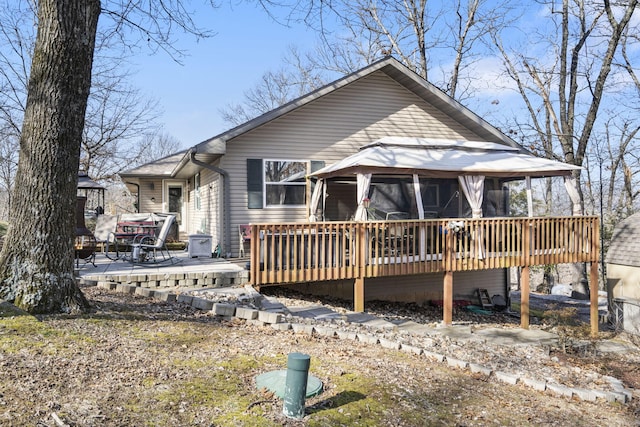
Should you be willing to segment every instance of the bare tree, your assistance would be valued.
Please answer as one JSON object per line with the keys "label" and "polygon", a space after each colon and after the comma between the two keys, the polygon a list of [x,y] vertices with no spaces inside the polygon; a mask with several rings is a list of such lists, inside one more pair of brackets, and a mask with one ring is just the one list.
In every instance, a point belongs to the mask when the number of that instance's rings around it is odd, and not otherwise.
{"label": "bare tree", "polygon": [[17,169],[19,148],[18,138],[11,134],[5,134],[0,131],[0,220],[7,220],[12,204],[11,193],[13,189],[13,184],[15,180],[15,176]]}
{"label": "bare tree", "polygon": [[[90,0],[39,0],[38,5],[38,27],[30,71],[26,105],[20,140],[20,153],[9,227],[0,257],[0,297],[32,313],[71,312],[85,310],[87,302],[77,286],[73,275],[77,173],[88,97],[91,84],[91,75],[99,14],[108,21],[111,17],[113,25],[104,27],[106,33],[118,40],[130,42],[129,47],[143,41],[172,54],[180,54],[171,45],[171,30],[176,26],[194,35],[205,36],[195,26],[180,0],[127,2]],[[131,40],[131,29],[138,31],[140,37]]]}
{"label": "bare tree", "polygon": [[512,20],[510,3],[506,1],[471,0],[467,1],[387,0],[321,1],[303,5],[298,2],[282,2],[260,1],[271,14],[279,7],[285,7],[288,20],[303,20],[319,34],[318,47],[304,55],[292,50],[285,57],[285,67],[275,72],[266,72],[254,88],[247,91],[241,103],[228,106],[221,111],[223,119],[230,124],[237,125],[281,105],[335,77],[347,74],[386,56],[393,55],[414,71],[457,99],[473,96],[474,75],[470,70],[473,64],[481,58],[485,50],[484,40],[491,32],[504,27]]}
{"label": "bare tree", "polygon": [[231,104],[220,110],[221,117],[226,122],[234,126],[245,122],[322,86],[326,80],[321,68],[316,68],[317,63],[311,60],[309,56],[302,56],[296,48],[290,47],[283,61],[285,65],[277,71],[268,71],[263,74],[259,82],[252,88],[244,92],[244,98],[241,103]]}
{"label": "bare tree", "polygon": [[284,104],[289,101],[302,94],[302,88],[296,88],[295,82],[297,79],[293,72],[282,68],[277,71],[268,71],[263,74],[259,82],[252,88],[244,92],[244,101],[240,104],[231,104],[220,110],[221,116],[224,121],[234,126],[241,124],[265,112]]}
{"label": "bare tree", "polygon": [[166,157],[179,151],[181,147],[181,142],[173,136],[161,130],[156,130],[145,135],[138,143],[136,149],[140,154],[136,159],[128,164],[127,169],[138,165],[148,163],[158,159]]}
{"label": "bare tree", "polygon": [[31,55],[35,38],[34,25],[36,12],[30,2],[18,2],[10,8],[7,4],[0,11],[0,123],[2,123],[3,135],[11,134],[17,137],[19,135],[25,110],[25,104]]}
{"label": "bare tree", "polygon": [[28,62],[33,46],[35,35],[33,31],[34,11],[30,3],[19,2],[15,7],[4,7],[0,9],[0,180],[0,195],[1,201],[0,218],[7,220],[12,204],[12,196],[17,168],[19,148],[19,138],[27,90]]}
{"label": "bare tree", "polygon": [[137,90],[129,86],[125,81],[130,75],[120,72],[114,74],[109,71],[97,76],[95,74],[91,94],[89,98],[81,148],[80,166],[95,180],[111,179],[128,164],[136,163],[142,155],[142,151],[138,148],[140,136],[149,133],[155,133],[159,126],[155,124],[158,114],[157,102],[143,99]]}
{"label": "bare tree", "polygon": [[[601,105],[615,102],[617,81],[610,76],[615,59],[620,57],[620,48],[623,37],[637,9],[638,1],[633,0],[611,4],[609,0],[563,0],[557,10],[555,1],[540,1],[547,21],[527,34],[525,46],[519,38],[509,34],[510,48],[506,48],[498,30],[493,33],[494,44],[502,57],[506,73],[514,82],[523,102],[530,126],[529,138],[536,139],[542,153],[549,158],[558,157],[565,162],[580,166],[584,165],[588,147],[593,138]],[[574,171],[583,211],[585,202],[581,171]],[[575,265],[574,280],[584,277],[586,269],[584,265]],[[589,170],[589,176],[593,176],[594,171]],[[514,40],[519,41],[518,45],[513,45]],[[579,290],[587,293],[587,288]]]}
{"label": "bare tree", "polygon": [[[562,152],[562,159],[568,163],[582,166],[601,104],[606,97],[611,68],[622,37],[637,8],[637,0],[632,0],[612,6],[608,0],[602,2],[585,0],[563,0],[560,10],[556,10],[553,2],[548,3],[548,18],[551,24],[549,28],[553,33],[543,32],[538,40],[528,39],[529,43],[538,43],[539,50],[554,54],[554,58],[545,57],[535,58],[520,47],[507,52],[496,31],[494,41],[502,55],[507,73],[516,83],[527,110],[534,134],[542,143],[542,148],[547,157],[553,157],[553,150],[556,142]],[[574,174],[580,183],[580,170]],[[582,190],[579,185],[582,200]]]}
{"label": "bare tree", "polygon": [[593,147],[586,160],[591,163],[586,169],[587,176],[585,204],[590,207],[591,212],[599,214],[602,205],[603,217],[603,222],[612,226],[635,212],[640,189],[638,190],[638,177],[640,173],[640,158],[637,153],[637,137],[640,131],[640,124],[632,120],[620,121],[618,117],[610,115],[604,125],[604,136],[594,139]]}
{"label": "bare tree", "polygon": [[[14,193],[14,208],[0,259],[0,296],[33,313],[81,310],[88,306],[73,277],[73,255],[72,238],[74,234],[73,200],[76,190],[77,179],[68,179],[77,176],[79,147],[90,85],[92,57],[100,5],[98,1],[81,1],[55,2],[41,1],[38,10],[38,29],[29,82],[29,90],[20,140],[21,151]],[[58,17],[64,17],[68,22],[60,22]]]}
{"label": "bare tree", "polygon": [[[510,15],[514,7],[507,1],[498,2],[485,0],[449,1],[406,0],[401,2],[393,0],[358,0],[337,2],[318,2],[317,7],[332,12],[350,37],[341,41],[350,43],[352,49],[362,53],[366,63],[372,62],[372,51],[378,58],[388,55],[393,55],[415,72],[439,87],[453,98],[460,99],[471,95],[469,91],[474,77],[469,71],[473,64],[484,56],[485,49],[482,41],[493,31],[504,28],[514,17]],[[325,28],[322,39],[326,45],[330,39]],[[363,45],[368,47],[363,50],[359,48]]]}
{"label": "bare tree", "polygon": [[[108,30],[97,34],[98,40],[92,68],[92,87],[89,98],[81,147],[81,167],[95,180],[112,179],[121,169],[123,164],[130,164],[143,154],[137,148],[139,135],[154,131],[158,108],[155,101],[143,99],[138,92],[127,83],[131,75],[127,67],[127,52],[123,52],[122,47],[116,45],[113,36]],[[7,144],[18,139],[26,102],[27,82],[34,39],[33,24],[37,21],[36,12],[30,2],[19,1],[2,9],[0,13],[0,85],[0,133]],[[14,173],[18,150],[14,149],[0,157],[0,168],[3,172],[0,177],[3,181],[2,187],[9,189],[13,188]]]}

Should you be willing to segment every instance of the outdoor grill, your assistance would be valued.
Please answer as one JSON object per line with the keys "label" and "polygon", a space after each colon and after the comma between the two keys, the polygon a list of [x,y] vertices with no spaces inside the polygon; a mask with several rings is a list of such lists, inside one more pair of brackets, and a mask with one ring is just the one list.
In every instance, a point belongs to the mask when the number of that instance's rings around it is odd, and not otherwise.
{"label": "outdoor grill", "polygon": [[95,237],[91,231],[87,228],[85,224],[84,211],[87,198],[83,196],[78,196],[77,199],[76,224],[76,234],[74,246],[76,260],[82,259],[87,260],[93,258],[97,244]]}

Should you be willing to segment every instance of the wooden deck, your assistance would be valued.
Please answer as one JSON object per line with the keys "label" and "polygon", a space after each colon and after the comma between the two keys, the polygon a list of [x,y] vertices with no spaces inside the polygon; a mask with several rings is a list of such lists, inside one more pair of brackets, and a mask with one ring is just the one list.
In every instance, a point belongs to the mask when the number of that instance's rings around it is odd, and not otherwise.
{"label": "wooden deck", "polygon": [[[364,282],[365,278],[428,273],[444,273],[443,293],[445,305],[443,315],[445,324],[451,324],[453,272],[523,266],[522,301],[522,327],[528,327],[528,270],[530,266],[563,263],[591,263],[590,283],[596,283],[599,254],[599,218],[595,216],[572,216],[568,217],[445,219],[352,222],[325,222],[269,224],[252,224],[250,280],[254,286],[262,285],[350,279],[354,279],[354,310],[364,311]],[[595,306],[595,327],[597,332],[597,286],[591,286],[592,310],[592,332],[594,327],[594,310]]]}

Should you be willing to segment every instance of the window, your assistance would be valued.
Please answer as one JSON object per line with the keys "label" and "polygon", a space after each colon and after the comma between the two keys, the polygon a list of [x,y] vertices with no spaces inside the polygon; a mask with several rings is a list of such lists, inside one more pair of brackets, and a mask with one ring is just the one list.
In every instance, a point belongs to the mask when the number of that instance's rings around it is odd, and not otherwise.
{"label": "window", "polygon": [[200,209],[201,211],[201,186],[200,173],[199,173],[195,175],[194,180],[195,205],[195,209],[199,211]]}
{"label": "window", "polygon": [[264,170],[265,200],[266,206],[298,206],[305,205],[306,185],[305,179],[307,171],[307,161],[264,160]]}

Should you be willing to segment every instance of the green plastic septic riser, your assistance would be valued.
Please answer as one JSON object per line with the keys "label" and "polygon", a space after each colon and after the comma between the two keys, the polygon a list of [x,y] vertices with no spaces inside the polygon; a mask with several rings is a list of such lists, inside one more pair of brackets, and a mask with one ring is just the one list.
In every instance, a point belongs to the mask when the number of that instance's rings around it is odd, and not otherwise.
{"label": "green plastic septic riser", "polygon": [[[274,393],[279,399],[284,399],[285,394],[285,390],[287,370],[285,369],[280,370],[270,371],[256,376],[255,381],[258,389],[266,389]],[[308,399],[318,395],[323,391],[323,385],[319,378],[312,375],[308,375],[307,380],[306,399]]]}
{"label": "green plastic septic riser", "polygon": [[300,419],[304,417],[305,409],[305,400],[306,394],[308,373],[310,364],[310,356],[302,353],[290,353],[288,356],[287,371],[283,412],[285,416],[292,418]]}

